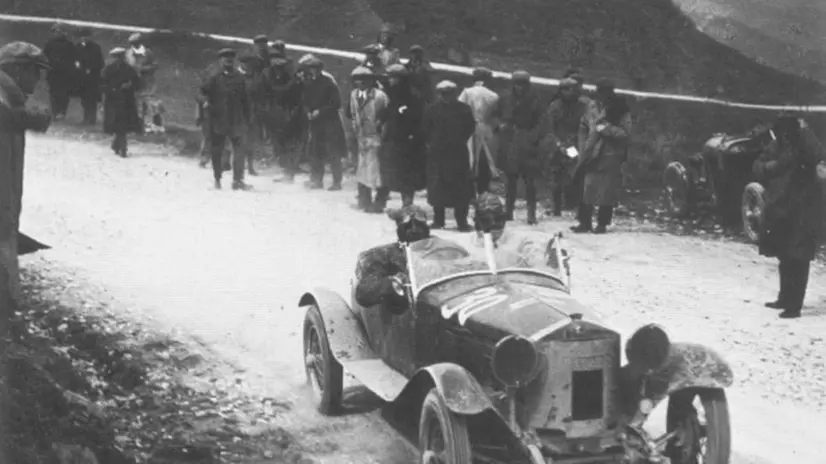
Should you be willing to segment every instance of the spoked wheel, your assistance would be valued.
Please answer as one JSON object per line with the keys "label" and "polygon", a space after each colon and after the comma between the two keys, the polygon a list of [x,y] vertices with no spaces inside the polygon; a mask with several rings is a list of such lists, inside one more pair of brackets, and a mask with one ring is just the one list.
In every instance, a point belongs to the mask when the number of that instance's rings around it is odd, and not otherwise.
{"label": "spoked wheel", "polygon": [[466,419],[449,410],[435,388],[427,394],[422,407],[419,429],[419,445],[422,464],[468,464],[472,462],[472,452]]}
{"label": "spoked wheel", "polygon": [[690,389],[673,393],[669,400],[667,414],[667,431],[674,434],[666,448],[666,454],[670,459],[672,464],[729,464],[731,442],[729,414],[725,392],[721,389]]}
{"label": "spoked wheel", "polygon": [[762,185],[756,182],[752,182],[747,185],[742,195],[741,210],[742,220],[744,233],[751,241],[756,242],[759,240],[763,221],[763,213],[765,208],[764,189]]}
{"label": "spoked wheel", "polygon": [[309,386],[311,387],[318,411],[326,415],[332,415],[340,409],[343,389],[343,368],[333,357],[330,349],[326,331],[321,314],[316,305],[308,307],[304,324],[304,353],[305,369]]}
{"label": "spoked wheel", "polygon": [[673,162],[668,164],[663,174],[664,198],[669,213],[677,217],[685,216],[688,212],[689,208],[689,180],[687,171],[681,162]]}

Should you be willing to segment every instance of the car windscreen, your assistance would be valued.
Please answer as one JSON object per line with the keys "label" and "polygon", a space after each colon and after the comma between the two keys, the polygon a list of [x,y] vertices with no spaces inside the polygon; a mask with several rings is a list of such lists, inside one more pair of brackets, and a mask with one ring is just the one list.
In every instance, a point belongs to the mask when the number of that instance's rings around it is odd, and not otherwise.
{"label": "car windscreen", "polygon": [[419,288],[435,281],[472,272],[483,273],[490,272],[487,263],[472,256],[466,248],[452,241],[432,236],[430,239],[418,241],[409,245],[409,260],[408,264],[411,277],[415,284]]}

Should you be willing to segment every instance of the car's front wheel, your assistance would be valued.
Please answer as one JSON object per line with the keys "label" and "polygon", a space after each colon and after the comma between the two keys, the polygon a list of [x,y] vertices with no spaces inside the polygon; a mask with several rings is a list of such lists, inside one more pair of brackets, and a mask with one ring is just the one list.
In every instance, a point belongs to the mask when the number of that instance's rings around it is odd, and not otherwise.
{"label": "car's front wheel", "polygon": [[729,411],[725,391],[721,389],[689,389],[673,393],[669,399],[667,413],[667,431],[674,434],[666,449],[666,454],[670,459],[672,464],[729,464],[731,443]]}
{"label": "car's front wheel", "polygon": [[427,395],[422,406],[419,429],[419,445],[422,464],[466,464],[472,462],[472,451],[466,419],[454,413],[447,407],[438,391],[434,388]]}
{"label": "car's front wheel", "polygon": [[318,411],[326,415],[334,414],[340,409],[343,389],[343,370],[341,364],[333,357],[322,316],[317,306],[313,305],[308,307],[305,317],[303,334],[304,338],[304,357],[305,367],[308,383],[311,388]]}
{"label": "car's front wheel", "polygon": [[756,242],[759,240],[763,222],[763,213],[765,208],[764,189],[762,185],[756,182],[752,182],[746,186],[742,196],[741,209],[741,213],[744,233],[751,241]]}
{"label": "car's front wheel", "polygon": [[689,212],[690,206],[689,202],[690,188],[688,172],[682,163],[678,162],[671,162],[667,166],[663,173],[663,182],[665,206],[670,214],[676,217],[685,217]]}

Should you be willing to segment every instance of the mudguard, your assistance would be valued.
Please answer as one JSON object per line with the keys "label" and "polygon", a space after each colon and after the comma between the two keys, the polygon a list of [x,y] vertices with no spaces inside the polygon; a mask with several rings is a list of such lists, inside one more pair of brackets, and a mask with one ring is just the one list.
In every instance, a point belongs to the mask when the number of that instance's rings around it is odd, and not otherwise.
{"label": "mudguard", "polygon": [[376,357],[370,347],[359,319],[342,297],[337,293],[331,290],[323,288],[314,288],[313,290],[304,294],[299,301],[299,307],[305,310],[307,306],[315,304],[318,308],[324,322],[331,352],[338,361],[344,363],[364,359],[371,359]]}
{"label": "mudguard", "polygon": [[397,401],[417,395],[424,395],[432,388],[436,388],[447,406],[452,412],[462,415],[475,415],[486,411],[495,409],[489,397],[477,380],[464,368],[454,363],[438,363],[420,369],[413,377],[398,397]]}
{"label": "mudguard", "polygon": [[716,352],[712,349],[702,345],[690,343],[672,343],[667,363],[652,375],[649,381],[649,397],[657,403],[672,393],[688,388],[707,388],[722,389],[730,387],[733,383],[733,373],[729,364]]}

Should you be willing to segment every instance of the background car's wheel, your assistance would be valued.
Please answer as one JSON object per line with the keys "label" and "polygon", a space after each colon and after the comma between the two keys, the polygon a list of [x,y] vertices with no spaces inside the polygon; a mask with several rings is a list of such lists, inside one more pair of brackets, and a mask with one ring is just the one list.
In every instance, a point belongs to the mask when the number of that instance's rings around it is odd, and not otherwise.
{"label": "background car's wheel", "polygon": [[307,309],[304,324],[304,355],[305,367],[308,383],[312,390],[318,411],[326,415],[334,414],[340,409],[343,389],[343,368],[335,359],[330,350],[327,334],[321,314],[317,306],[313,305]]}
{"label": "background car's wheel", "polygon": [[681,162],[672,162],[668,164],[663,173],[663,184],[665,205],[671,215],[678,217],[682,217],[688,214],[689,206],[689,180],[687,171]]}
{"label": "background car's wheel", "polygon": [[745,187],[742,197],[741,208],[741,213],[744,233],[751,241],[755,242],[759,240],[760,232],[762,227],[765,204],[764,195],[764,189],[762,185],[753,181]]}
{"label": "background car's wheel", "polygon": [[449,410],[436,389],[434,388],[427,395],[422,406],[419,428],[419,445],[422,464],[466,464],[472,462],[472,452],[467,424],[465,418],[456,414]]}
{"label": "background car's wheel", "polygon": [[670,396],[667,411],[667,431],[676,433],[667,446],[666,453],[672,464],[729,464],[731,442],[729,412],[725,392],[721,389],[689,389],[676,392]]}

